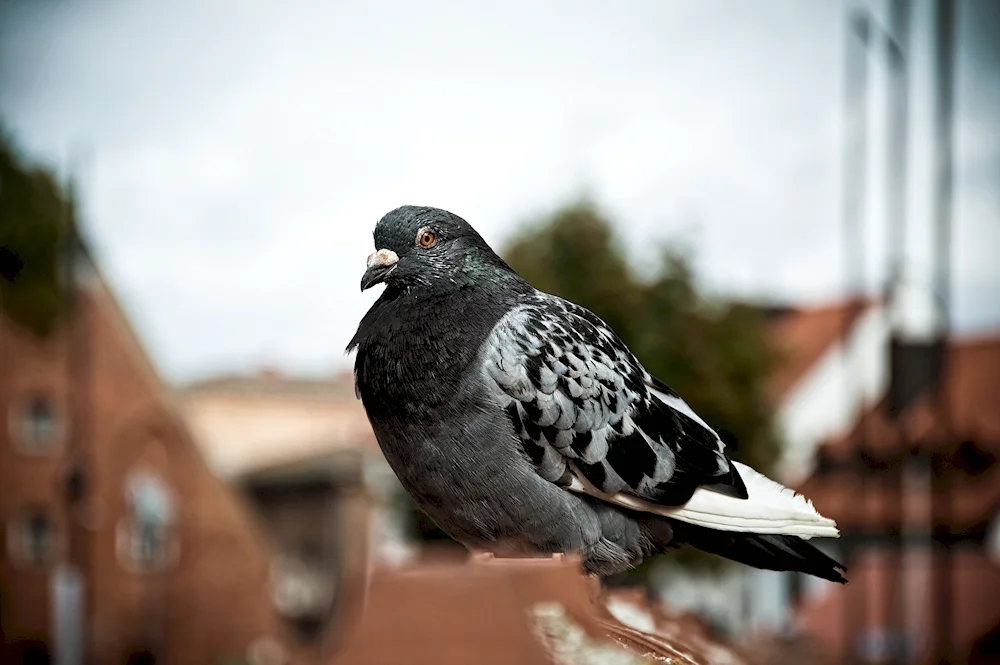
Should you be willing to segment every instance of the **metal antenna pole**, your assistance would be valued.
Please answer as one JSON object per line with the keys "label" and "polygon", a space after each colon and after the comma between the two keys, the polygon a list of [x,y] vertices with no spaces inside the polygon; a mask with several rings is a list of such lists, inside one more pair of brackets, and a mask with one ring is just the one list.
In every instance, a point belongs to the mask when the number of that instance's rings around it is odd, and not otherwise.
{"label": "metal antenna pole", "polygon": [[884,36],[889,72],[887,143],[888,156],[886,178],[887,186],[886,207],[889,259],[889,272],[886,286],[888,298],[892,297],[902,278],[905,263],[907,170],[908,166],[908,74],[907,49],[909,42],[911,6],[909,0],[891,0],[889,6],[888,35]]}
{"label": "metal antenna pole", "polygon": [[[935,287],[940,317],[938,321],[938,335],[942,356],[941,378],[938,382],[938,410],[944,436],[945,450],[951,449],[952,427],[947,387],[947,365],[951,286],[951,238],[953,179],[953,146],[955,6],[953,0],[937,0],[935,7],[936,84],[935,105],[935,181],[934,218],[936,234],[935,252],[936,262]],[[935,582],[936,618],[940,632],[938,636],[938,663],[951,663],[953,650],[952,637],[952,576],[950,551],[951,528],[950,494],[951,490],[950,466],[943,455],[939,455],[932,495],[932,516],[937,535]]]}
{"label": "metal antenna pole", "polygon": [[[888,308],[892,312],[903,281],[906,251],[906,187],[908,172],[908,50],[911,6],[909,0],[891,0],[889,4],[888,34],[884,35],[885,53],[889,71],[887,119],[886,203],[887,241],[889,265],[884,297]],[[899,460],[895,468],[888,463],[885,470],[888,482],[885,510],[888,541],[885,559],[885,630],[892,639],[889,645],[887,665],[899,662],[905,657],[899,650],[903,643],[898,638],[905,634],[903,616],[905,586],[902,582],[904,537],[903,520],[905,483],[904,476],[908,470],[905,428],[896,426],[898,450],[896,455],[889,455],[889,460]],[[899,331],[893,326],[890,333],[895,343]],[[899,370],[894,361],[892,371]],[[897,354],[892,354],[893,360],[898,361]]]}
{"label": "metal antenna pole", "polygon": [[[842,217],[848,309],[844,316],[841,342],[845,360],[846,389],[852,411],[857,411],[855,401],[858,384],[849,342],[852,309],[865,293],[865,250],[865,202],[867,171],[867,133],[868,89],[867,52],[870,35],[870,17],[866,9],[856,9],[849,15],[845,33],[844,110],[844,143],[842,185],[843,189]],[[855,628],[861,616],[860,624],[865,626],[866,598],[862,591],[845,589],[844,639],[845,657],[853,658],[855,651]],[[849,541],[845,543],[845,560],[852,560],[858,551]],[[864,473],[860,473],[858,491],[862,502],[865,490]]]}

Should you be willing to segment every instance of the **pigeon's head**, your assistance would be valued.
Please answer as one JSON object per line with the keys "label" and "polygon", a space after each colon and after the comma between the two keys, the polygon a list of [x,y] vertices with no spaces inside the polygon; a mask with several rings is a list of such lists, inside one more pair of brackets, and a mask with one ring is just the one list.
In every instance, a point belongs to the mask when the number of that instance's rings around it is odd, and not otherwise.
{"label": "pigeon's head", "polygon": [[377,223],[374,233],[376,251],[367,258],[367,269],[361,281],[362,291],[383,282],[388,288],[405,289],[416,286],[449,289],[475,279],[476,273],[489,266],[512,272],[505,262],[497,256],[481,236],[463,219],[447,211],[429,207],[403,206],[388,213]]}

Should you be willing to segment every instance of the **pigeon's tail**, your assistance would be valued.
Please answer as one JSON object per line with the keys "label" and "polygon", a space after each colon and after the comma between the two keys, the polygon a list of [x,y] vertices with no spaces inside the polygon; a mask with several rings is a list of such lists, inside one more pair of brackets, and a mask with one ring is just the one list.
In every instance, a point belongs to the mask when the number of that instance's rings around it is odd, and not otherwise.
{"label": "pigeon's tail", "polygon": [[847,572],[846,567],[801,538],[789,535],[744,533],[720,531],[681,522],[674,522],[672,546],[686,544],[700,550],[717,555],[754,567],[767,570],[801,572],[838,583],[848,582],[842,574]]}
{"label": "pigeon's tail", "polygon": [[839,537],[839,532],[834,521],[823,516],[817,512],[811,501],[761,474],[750,467],[738,462],[731,462],[746,486],[748,498],[732,497],[707,488],[699,488],[687,503],[679,508],[659,509],[658,513],[679,521],[716,530],[757,534],[796,536],[803,539],[815,537]]}

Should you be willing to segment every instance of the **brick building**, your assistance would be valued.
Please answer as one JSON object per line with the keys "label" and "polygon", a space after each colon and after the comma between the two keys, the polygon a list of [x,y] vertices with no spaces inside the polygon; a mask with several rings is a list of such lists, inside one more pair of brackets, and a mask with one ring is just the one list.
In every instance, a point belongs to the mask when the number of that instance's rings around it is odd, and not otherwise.
{"label": "brick building", "polygon": [[869,660],[909,663],[937,662],[943,653],[953,663],[1000,663],[1000,454],[1000,333],[952,341],[946,348],[938,400],[926,393],[900,409],[891,408],[892,392],[863,411],[846,434],[829,439],[817,452],[815,467],[800,489],[813,499],[818,510],[836,520],[843,533],[837,546],[850,568],[851,585],[804,592],[797,603],[800,629],[824,652],[845,660],[853,654]]}
{"label": "brick building", "polygon": [[271,367],[253,374],[220,376],[199,381],[178,391],[179,410],[210,467],[246,498],[273,544],[272,601],[304,643],[318,643],[371,559],[378,561],[413,555],[404,537],[398,511],[391,510],[391,492],[402,491],[380,452],[361,402],[356,398],[351,372],[322,376],[288,376]]}
{"label": "brick building", "polygon": [[0,313],[0,626],[3,638],[2,662],[117,663],[133,662],[208,665],[227,662],[300,663],[304,657],[284,621],[273,611],[269,593],[269,551],[260,528],[238,494],[211,473],[171,404],[172,399],[97,268],[85,254],[76,273],[74,305],[55,334],[46,340],[35,338]]}
{"label": "brick building", "polygon": [[[771,334],[786,360],[771,382],[778,423],[789,442],[782,467],[784,481],[813,500],[819,511],[837,521],[842,538],[820,544],[848,565],[850,583],[846,588],[795,575],[772,581],[771,626],[802,636],[810,649],[836,662],[869,661],[903,663],[934,662],[934,654],[946,652],[953,662],[1000,662],[1000,612],[995,599],[1000,590],[1000,429],[996,406],[1000,388],[1000,333],[950,340],[937,356],[931,347],[893,371],[893,356],[905,348],[894,344],[889,310],[877,301],[856,301],[772,312]],[[762,579],[772,575],[752,572]]]}

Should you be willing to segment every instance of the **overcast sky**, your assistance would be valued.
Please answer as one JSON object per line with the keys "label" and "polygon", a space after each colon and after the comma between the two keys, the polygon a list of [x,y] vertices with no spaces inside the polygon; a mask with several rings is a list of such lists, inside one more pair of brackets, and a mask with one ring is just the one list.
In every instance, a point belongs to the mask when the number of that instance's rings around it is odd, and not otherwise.
{"label": "overcast sky", "polygon": [[[27,153],[65,169],[76,154],[88,237],[158,366],[174,381],[271,362],[295,371],[323,372],[345,364],[343,349],[378,290],[360,294],[358,285],[378,217],[400,204],[435,205],[464,216],[496,247],[522,222],[587,189],[618,222],[637,263],[648,261],[657,240],[681,239],[694,247],[700,279],[712,291],[813,303],[842,293],[839,149],[844,8],[840,2],[766,1],[533,2],[517,0],[485,6],[455,2],[228,2],[217,0],[44,2],[0,0],[0,114]],[[1000,4],[975,3],[960,10],[955,318],[960,331],[977,331],[1000,325]],[[928,258],[929,144],[922,140],[929,118],[927,3],[921,3],[914,28],[914,126],[911,257],[918,270]],[[881,172],[876,170],[870,207],[874,256],[880,252]],[[881,150],[880,98],[875,95],[873,151]],[[874,58],[873,84],[880,85],[880,65]]]}

